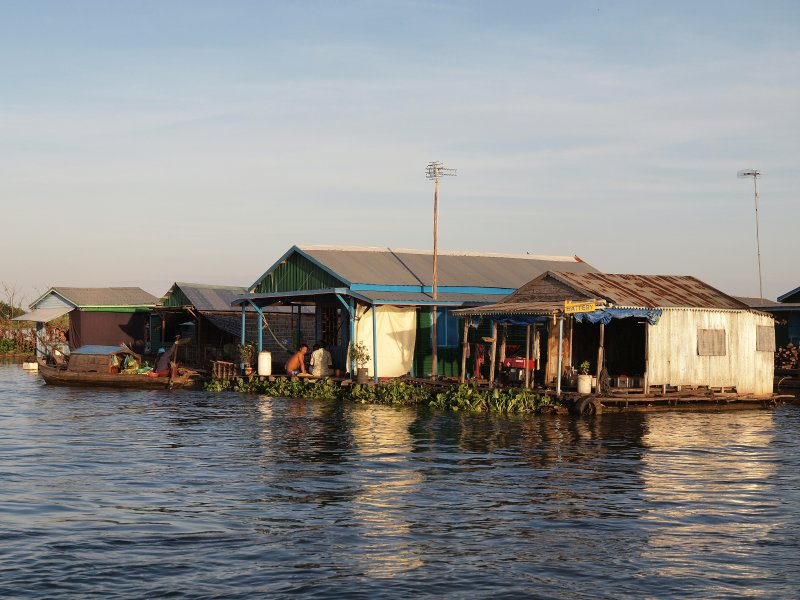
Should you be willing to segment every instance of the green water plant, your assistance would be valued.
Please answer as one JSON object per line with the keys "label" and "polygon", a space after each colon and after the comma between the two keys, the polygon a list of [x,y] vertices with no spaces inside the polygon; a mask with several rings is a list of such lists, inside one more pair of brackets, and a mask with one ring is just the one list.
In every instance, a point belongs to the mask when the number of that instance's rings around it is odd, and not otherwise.
{"label": "green water plant", "polygon": [[536,413],[555,404],[553,399],[524,388],[514,388],[503,390],[482,388],[472,384],[463,384],[443,389],[419,383],[394,379],[383,385],[357,384],[343,386],[338,382],[326,379],[312,381],[283,379],[268,380],[237,378],[232,381],[210,381],[205,384],[206,391],[220,391],[231,390],[236,392],[258,394],[275,397],[300,398],[312,398],[331,401],[347,400],[364,404],[379,404],[395,406],[424,405],[440,410],[475,412],[491,412],[507,414],[527,414]]}

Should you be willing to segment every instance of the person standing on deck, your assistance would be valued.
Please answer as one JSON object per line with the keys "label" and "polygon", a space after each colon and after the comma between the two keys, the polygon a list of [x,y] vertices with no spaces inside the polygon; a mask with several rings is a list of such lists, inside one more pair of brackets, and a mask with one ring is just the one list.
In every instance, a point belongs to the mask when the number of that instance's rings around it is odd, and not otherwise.
{"label": "person standing on deck", "polygon": [[301,374],[299,373],[307,374],[305,363],[305,355],[308,350],[308,344],[302,343],[298,351],[288,359],[285,365],[286,374],[291,376]]}

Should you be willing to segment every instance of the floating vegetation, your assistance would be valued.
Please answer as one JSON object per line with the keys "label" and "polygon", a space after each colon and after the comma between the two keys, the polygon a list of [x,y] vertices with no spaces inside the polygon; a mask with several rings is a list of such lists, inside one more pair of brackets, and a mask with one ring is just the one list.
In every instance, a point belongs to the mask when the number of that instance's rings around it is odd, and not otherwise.
{"label": "floating vegetation", "polygon": [[207,391],[219,392],[229,390],[241,393],[252,393],[276,397],[299,398],[311,398],[323,400],[347,400],[365,404],[379,404],[396,406],[425,405],[441,410],[477,412],[491,412],[507,414],[532,414],[558,405],[550,396],[538,394],[526,388],[513,388],[504,390],[480,388],[471,384],[463,384],[443,389],[421,383],[393,380],[383,385],[355,384],[346,387],[329,379],[309,381],[280,378],[272,381],[268,380],[236,378],[232,381],[222,380],[210,380],[203,385]]}

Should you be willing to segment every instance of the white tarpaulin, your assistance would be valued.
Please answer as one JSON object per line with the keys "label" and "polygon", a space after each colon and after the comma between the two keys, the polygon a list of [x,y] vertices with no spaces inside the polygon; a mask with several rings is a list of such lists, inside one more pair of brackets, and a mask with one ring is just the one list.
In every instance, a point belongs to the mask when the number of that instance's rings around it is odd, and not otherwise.
{"label": "white tarpaulin", "polygon": [[[416,334],[416,309],[412,307],[400,307],[384,305],[376,307],[377,335],[378,377],[397,377],[410,372],[412,368]],[[366,364],[371,377],[374,372],[373,325],[372,307],[360,308],[357,312],[358,319],[356,325],[356,341],[364,344],[370,354],[370,361]]]}

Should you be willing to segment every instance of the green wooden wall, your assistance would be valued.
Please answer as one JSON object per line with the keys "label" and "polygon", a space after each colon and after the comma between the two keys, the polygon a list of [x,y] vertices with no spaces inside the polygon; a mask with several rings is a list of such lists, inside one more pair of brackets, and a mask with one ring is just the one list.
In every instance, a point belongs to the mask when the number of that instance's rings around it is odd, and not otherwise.
{"label": "green wooden wall", "polygon": [[299,254],[294,253],[289,256],[262,279],[255,288],[255,293],[270,293],[314,290],[341,287],[345,287],[342,282],[320,267]]}
{"label": "green wooden wall", "polygon": [[187,298],[180,288],[176,286],[166,298],[163,303],[163,306],[168,307],[175,307],[190,306],[192,305],[191,301]]}

